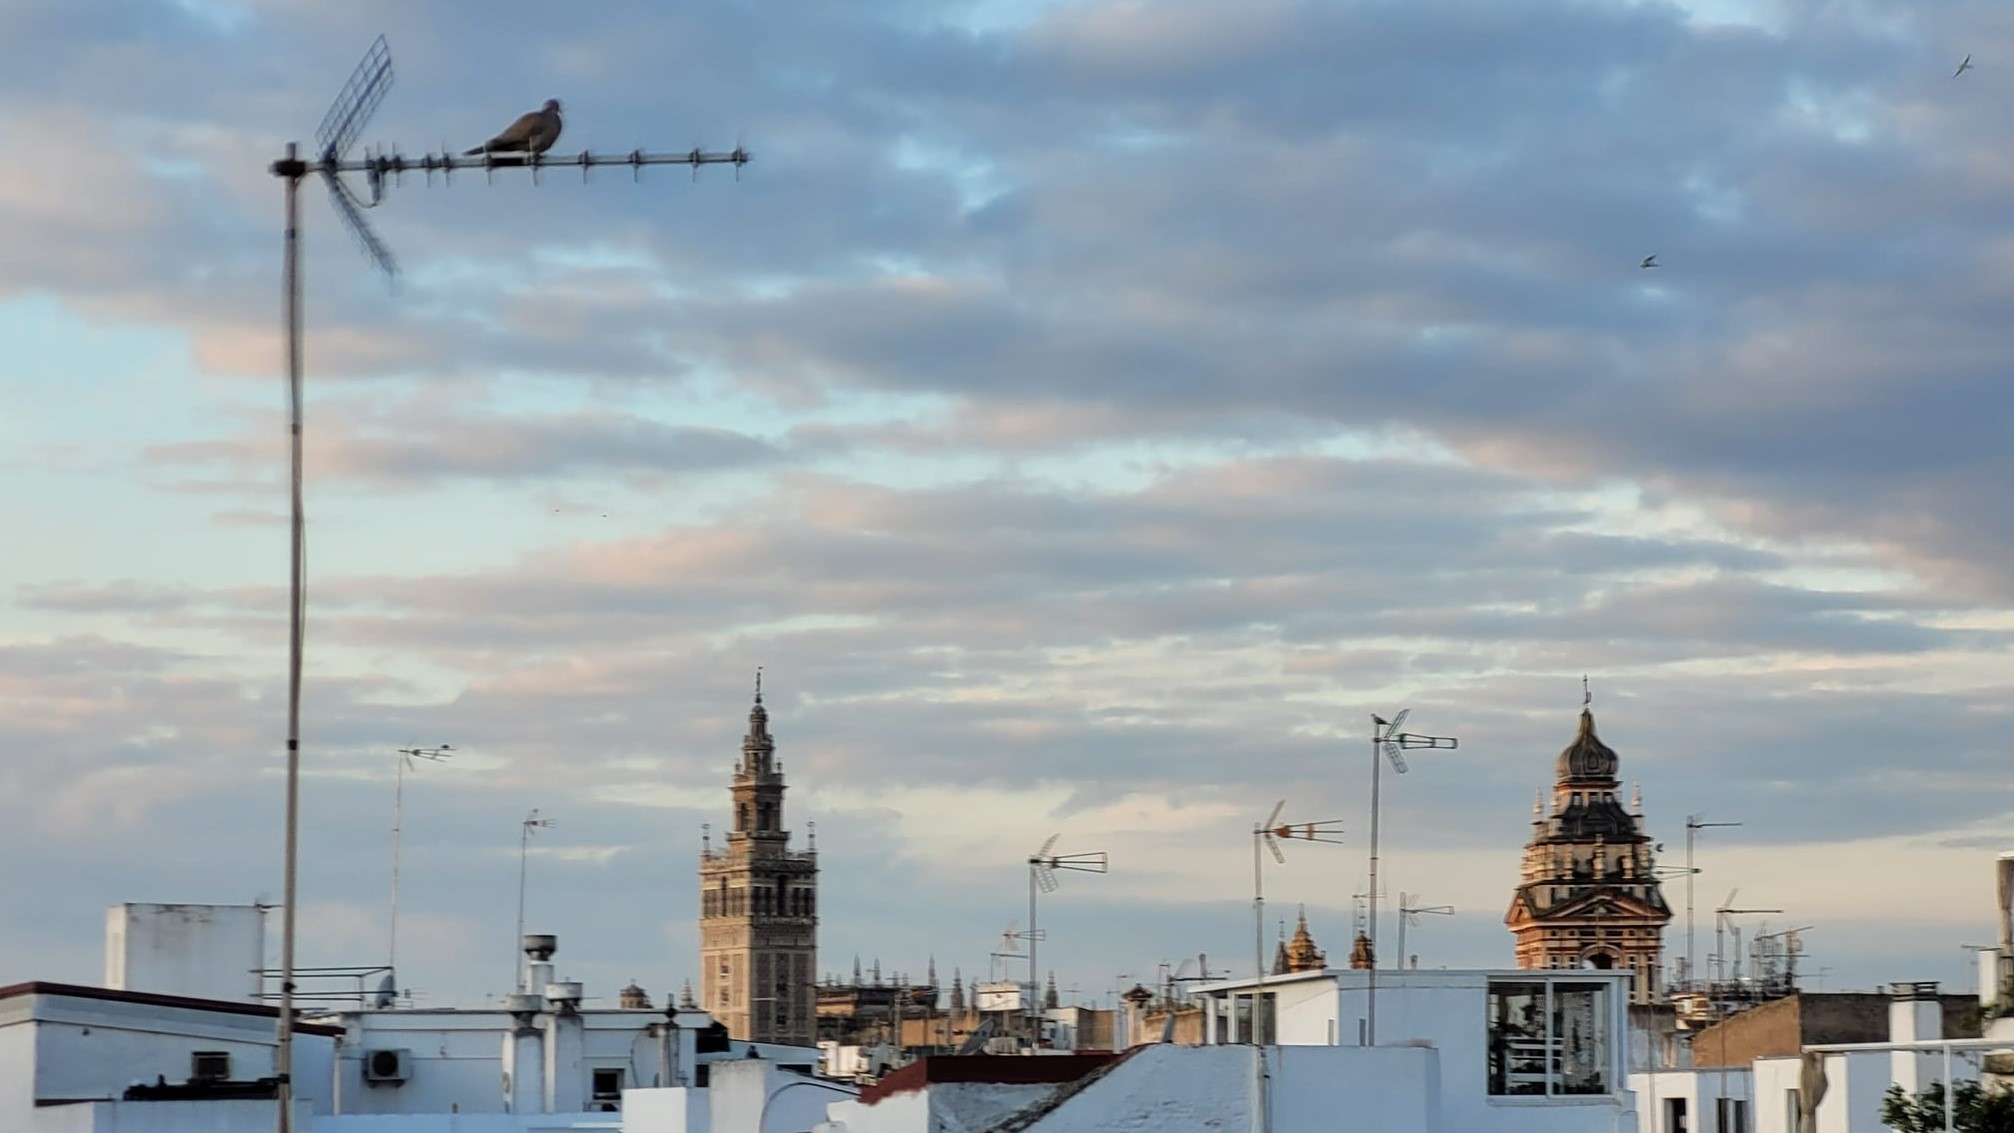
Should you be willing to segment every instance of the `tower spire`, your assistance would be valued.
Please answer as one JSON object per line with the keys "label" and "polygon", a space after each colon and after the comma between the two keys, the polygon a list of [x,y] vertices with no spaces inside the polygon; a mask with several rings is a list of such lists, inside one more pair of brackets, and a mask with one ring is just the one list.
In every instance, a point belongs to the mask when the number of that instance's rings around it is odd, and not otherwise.
{"label": "tower spire", "polygon": [[1583,678],[1583,707],[1584,711],[1591,711],[1592,695],[1588,675],[1584,673]]}
{"label": "tower spire", "polygon": [[763,702],[762,685],[763,667],[759,665],[755,668],[754,691],[754,703],[760,706]]}

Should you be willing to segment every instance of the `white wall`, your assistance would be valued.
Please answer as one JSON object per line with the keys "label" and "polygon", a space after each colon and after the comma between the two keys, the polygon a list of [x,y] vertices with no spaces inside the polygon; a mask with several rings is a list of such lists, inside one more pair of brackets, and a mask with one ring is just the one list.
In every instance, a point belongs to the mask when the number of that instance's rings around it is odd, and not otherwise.
{"label": "white wall", "polygon": [[264,965],[264,915],[258,906],[151,904],[125,904],[108,909],[105,956],[105,987],[231,1001],[258,1002],[261,982],[257,973]]}
{"label": "white wall", "polygon": [[1282,1047],[1268,1050],[1268,1096],[1273,1130],[1357,1129],[1369,1133],[1430,1133],[1467,1128],[1445,1124],[1442,1107],[1439,1051],[1417,1047],[1337,1048]]}
{"label": "white wall", "polygon": [[[1889,1054],[1877,1051],[1826,1054],[1828,1086],[1817,1112],[1819,1133],[1887,1133],[1878,1116],[1882,1099],[1894,1079]],[[1788,1120],[1787,1092],[1798,1088],[1802,1060],[1794,1057],[1757,1059],[1754,1066],[1757,1099],[1755,1133],[1797,1133]],[[1963,1059],[1953,1056],[1954,1075],[1962,1081],[1976,1074]]]}
{"label": "white wall", "polygon": [[[247,1099],[215,1099],[207,1100],[130,1102],[114,1101],[35,1109],[27,1126],[8,1126],[10,1133],[132,1133],[268,1133],[276,1127],[277,1111],[275,1101]],[[302,1105],[295,1108],[296,1128],[307,1130],[313,1119]]]}
{"label": "white wall", "polygon": [[709,1100],[711,1124],[708,1133],[796,1133],[823,1122],[832,1103],[849,1100],[840,1086],[777,1070],[775,1064],[761,1058],[715,1062],[710,1069]]}
{"label": "white wall", "polygon": [[938,1133],[932,1127],[932,1108],[930,1094],[936,1087],[883,1097],[871,1105],[855,1101],[840,1101],[827,1105],[828,1121],[812,1127],[815,1133]]}
{"label": "white wall", "polygon": [[[42,995],[33,997],[36,1022],[3,1028],[9,1031],[32,1031],[33,1098],[41,1100],[118,1098],[133,1082],[182,1084],[190,1077],[193,1051],[229,1052],[233,1080],[251,1080],[274,1075],[276,1021],[265,1017],[70,996]],[[332,1039],[326,1035],[296,1034],[293,1048],[300,1071],[298,1096],[319,1111],[326,1107]]]}
{"label": "white wall", "polygon": [[709,1091],[682,1087],[641,1089],[624,1091],[622,1116],[625,1133],[709,1133],[710,1121]]}
{"label": "white wall", "polygon": [[[1288,1133],[1632,1133],[1635,1127],[1614,1099],[1598,1099],[1597,1104],[1546,1103],[1450,1105],[1441,1075],[1444,1052],[1420,1046],[1338,1047],[1149,1044],[1026,1126],[1026,1133],[1089,1133],[1107,1130],[1272,1129]],[[984,1127],[951,1124],[935,1103],[943,1086],[929,1086],[927,1091],[890,1097],[874,1105],[832,1104],[826,1133],[934,1133],[938,1129]],[[1263,1103],[1271,1118],[1262,1122],[1256,1108]],[[722,1126],[712,1133],[747,1133]]]}
{"label": "white wall", "polygon": [[[389,1010],[344,1013],[336,1018],[347,1029],[340,1054],[338,1111],[345,1114],[444,1112],[457,1105],[461,1113],[499,1113],[505,1110],[502,1081],[504,1037],[515,1025],[504,1012],[445,1010]],[[597,1068],[622,1070],[626,1089],[661,1085],[659,1040],[648,1031],[665,1020],[662,1012],[583,1011],[583,1054],[576,1071],[580,1104],[571,1109],[582,1112]],[[409,1049],[412,1074],[404,1084],[368,1084],[363,1072],[369,1050]],[[808,1055],[802,1060],[815,1065],[816,1058]],[[682,1036],[689,1052],[691,1035]]]}
{"label": "white wall", "polygon": [[[9,1011],[10,1018],[0,1020],[0,1116],[25,1112],[33,1107],[34,1027],[28,1020],[25,1004],[16,1001],[12,1004],[0,1003],[0,1011]],[[18,1018],[12,1017],[18,1011]]]}
{"label": "white wall", "polygon": [[1346,1035],[1339,1031],[1337,1022],[1339,1003],[1337,989],[1331,980],[1266,985],[1266,990],[1276,997],[1275,1041],[1282,1045],[1353,1045],[1356,1041],[1356,1030],[1353,1022]]}
{"label": "white wall", "polygon": [[1752,1075],[1748,1069],[1668,1070],[1634,1072],[1629,1077],[1629,1084],[1635,1098],[1639,1129],[1647,1133],[1677,1133],[1667,1123],[1666,1099],[1680,1098],[1686,1101],[1687,1133],[1720,1133],[1715,1124],[1719,1108],[1717,1102],[1720,1097],[1750,1101],[1749,1130],[1753,1133],[1755,1120],[1752,1099]]}
{"label": "white wall", "polygon": [[[1411,1041],[1432,1043],[1439,1049],[1443,1113],[1450,1130],[1613,1130],[1631,1104],[1626,1098],[1627,1083],[1622,1072],[1626,1050],[1628,982],[1605,972],[1471,972],[1406,970],[1379,973],[1377,1040],[1381,1046]],[[1554,975],[1569,982],[1603,982],[1609,984],[1610,1070],[1611,1094],[1600,1097],[1488,1097],[1488,984],[1492,978],[1529,980]],[[1367,1014],[1367,990],[1345,986],[1340,996],[1345,1042],[1354,1041],[1356,1019]]]}
{"label": "white wall", "polygon": [[[300,1127],[303,1133],[537,1133],[560,1130],[630,1130],[618,1114],[444,1114],[318,1116],[312,1119],[312,1124]],[[269,1133],[273,1126],[269,1119],[264,1132]]]}

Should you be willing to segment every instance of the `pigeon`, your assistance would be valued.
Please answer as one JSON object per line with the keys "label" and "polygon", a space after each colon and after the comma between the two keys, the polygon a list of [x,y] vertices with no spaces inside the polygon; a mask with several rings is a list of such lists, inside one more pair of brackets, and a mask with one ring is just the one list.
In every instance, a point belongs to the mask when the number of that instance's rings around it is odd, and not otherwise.
{"label": "pigeon", "polygon": [[1960,66],[1954,72],[1953,77],[1956,78],[1968,69],[1973,69],[1971,62],[1971,57],[1969,53],[1961,62]]}
{"label": "pigeon", "polygon": [[524,114],[497,135],[480,146],[464,151],[464,157],[487,153],[507,153],[528,152],[535,155],[545,153],[557,141],[562,129],[561,108],[558,100],[548,99],[540,110]]}
{"label": "pigeon", "polygon": [[1639,267],[1645,269],[1649,269],[1662,266],[1656,263],[1656,255],[1654,254],[1644,258]]}

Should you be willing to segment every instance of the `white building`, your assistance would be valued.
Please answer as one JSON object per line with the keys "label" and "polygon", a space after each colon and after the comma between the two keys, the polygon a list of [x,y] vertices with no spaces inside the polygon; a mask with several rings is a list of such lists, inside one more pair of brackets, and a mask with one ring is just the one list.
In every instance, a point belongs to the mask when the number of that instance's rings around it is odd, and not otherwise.
{"label": "white building", "polygon": [[104,987],[114,989],[177,995],[204,999],[261,1002],[265,909],[259,905],[127,904],[112,907],[107,912]]}
{"label": "white building", "polygon": [[1673,1069],[1657,1068],[1632,1073],[1629,1078],[1639,1112],[1639,1128],[1646,1133],[1755,1133],[1754,1115],[1754,1071],[1750,1068]]}
{"label": "white building", "polygon": [[[95,1131],[271,1129],[278,1009],[264,1005],[49,983],[24,983],[0,989],[0,1128],[12,1133],[91,1133]],[[336,1029],[302,1021],[296,1025],[293,1049],[299,1111],[303,1119],[328,1105]]]}
{"label": "white building", "polygon": [[[304,1133],[514,1133],[562,1129],[645,1130],[649,1133],[701,1133],[730,1128],[749,1133],[795,1133],[822,1119],[826,1101],[855,1095],[857,1086],[818,1079],[818,1049],[735,1042],[710,1015],[693,1007],[582,1009],[582,985],[553,978],[554,937],[529,936],[522,988],[498,1010],[355,1008],[297,1018],[293,1048],[296,1128]],[[230,907],[120,906],[107,917],[107,974],[152,984],[158,991],[32,983],[0,988],[0,1133],[265,1133],[275,1126],[277,1008],[266,1003],[172,993],[188,984],[239,995],[242,976],[256,995],[255,920]],[[190,957],[179,952],[215,948],[222,954]],[[734,1083],[725,1095],[713,1088],[717,1077]]]}
{"label": "white building", "polygon": [[930,1133],[942,1129],[981,1129],[1006,1121],[1026,1133],[1056,1133],[1123,1128],[1182,1130],[1216,1128],[1294,1131],[1355,1129],[1392,1133],[1634,1133],[1634,1105],[1625,1082],[1628,971],[1393,971],[1377,973],[1377,1045],[1363,1045],[1372,1007],[1367,971],[1327,970],[1205,985],[1197,990],[1206,1005],[1206,1044],[1198,1046],[1153,1043],[1119,1055],[928,1059],[897,1072],[853,1101],[832,1102],[822,1133]]}
{"label": "white building", "polygon": [[[1979,1080],[1982,1054],[2014,1047],[2008,1039],[1956,1038],[1944,1034],[1944,1006],[1933,983],[1893,984],[1888,1010],[1888,1038],[1886,1042],[1803,1043],[1794,1054],[1760,1056],[1742,1067],[1643,1070],[1631,1073],[1630,1082],[1639,1097],[1645,1133],[1800,1133],[1798,1115],[1812,1108],[1816,1133],[1886,1133],[1879,1115],[1885,1094],[1892,1085],[1917,1094],[1934,1082]],[[1720,1025],[1739,1025],[1742,1015]]]}
{"label": "white building", "polygon": [[[583,988],[579,983],[553,979],[556,936],[526,935],[520,989],[497,1010],[368,1008],[337,1012],[317,1018],[340,1029],[327,1114],[334,1119],[397,1114],[507,1114],[526,1119],[544,1115],[617,1114],[638,1103],[648,1108],[651,1128],[670,1133],[706,1129],[713,1067],[720,1062],[754,1062],[781,1078],[815,1079],[821,1053],[818,1049],[731,1041],[724,1026],[696,1007],[590,1009],[581,1007]],[[318,1123],[317,1133],[341,1133],[347,1127],[339,1120]],[[513,1128],[546,1128],[546,1122],[521,1122]],[[836,1084],[835,1091],[851,1095],[853,1087]],[[354,1122],[360,1133],[374,1126]],[[664,1124],[675,1111],[677,1125]]]}

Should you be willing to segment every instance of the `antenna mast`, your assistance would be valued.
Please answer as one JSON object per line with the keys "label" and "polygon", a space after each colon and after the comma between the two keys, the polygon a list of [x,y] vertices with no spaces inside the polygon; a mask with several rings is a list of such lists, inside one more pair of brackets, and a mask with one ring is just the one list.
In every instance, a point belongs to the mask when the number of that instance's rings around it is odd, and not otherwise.
{"label": "antenna mast", "polygon": [[1264,823],[1256,825],[1253,829],[1255,971],[1258,983],[1263,983],[1267,975],[1263,944],[1264,904],[1261,846],[1270,852],[1277,863],[1284,864],[1286,860],[1278,843],[1280,839],[1299,839],[1330,844],[1342,844],[1340,820],[1322,820],[1314,822],[1279,825],[1278,820],[1285,803],[1283,798],[1275,806]]}
{"label": "antenna mast", "polygon": [[1401,774],[1409,770],[1401,750],[1410,748],[1453,749],[1459,747],[1457,738],[1417,735],[1400,731],[1411,710],[1403,708],[1389,721],[1372,714],[1374,726],[1371,742],[1372,781],[1367,940],[1370,946],[1371,964],[1367,972],[1365,1046],[1375,1046],[1377,972],[1379,959],[1376,946],[1378,925],[1377,921],[1380,799],[1380,770],[1384,761],[1389,760],[1395,772]]}
{"label": "antenna mast", "polygon": [[1052,851],[1061,834],[1052,834],[1035,854],[1026,859],[1029,869],[1029,930],[1025,937],[1029,942],[1030,999],[1029,1011],[1033,1029],[1033,1043],[1038,1050],[1041,1043],[1041,984],[1037,962],[1038,944],[1043,937],[1037,928],[1038,892],[1054,892],[1058,887],[1057,870],[1103,874],[1108,872],[1108,854],[1102,851],[1055,855]]}
{"label": "antenna mast", "polygon": [[1686,817],[1686,861],[1685,865],[1686,887],[1686,980],[1688,984],[1696,982],[1698,978],[1695,963],[1695,914],[1694,883],[1699,870],[1694,865],[1695,838],[1698,830],[1709,828],[1741,826],[1740,822],[1704,822],[1704,816],[1694,814]]}
{"label": "antenna mast", "polygon": [[537,994],[542,994],[544,989],[525,989],[521,987],[525,972],[521,947],[524,934],[527,864],[529,839],[537,829],[551,828],[556,824],[553,819],[541,817],[540,811],[534,807],[521,822],[520,870],[516,932],[513,940],[514,958],[514,974],[511,986]]}
{"label": "antenna mast", "polygon": [[396,988],[396,954],[402,824],[403,777],[407,769],[416,767],[412,761],[417,758],[435,762],[443,762],[452,756],[452,746],[444,744],[426,749],[417,747],[397,749],[398,757],[396,775],[394,819],[392,830],[392,861],[387,972]]}
{"label": "antenna mast", "polygon": [[[542,154],[458,156],[443,151],[408,160],[396,152],[352,158],[348,155],[393,83],[391,55],[384,35],[374,41],[317,128],[313,157],[303,160],[298,143],[288,143],[283,156],[268,167],[284,188],[283,301],[286,347],[290,501],[290,581],[281,964],[275,1066],[278,1133],[293,1133],[292,1080],[299,829],[300,725],[306,602],[303,430],[304,410],[299,190],[302,180],[312,173],[322,177],[338,217],[388,281],[397,279],[397,261],[364,219],[363,210],[381,204],[386,183],[401,184],[407,172],[424,173],[430,185],[437,171],[446,186],[456,170],[479,168],[490,178],[499,169],[527,168],[535,184],[546,167],[578,167],[584,179],[597,166],[627,166],[638,181],[645,165],[690,165],[695,178],[701,165],[732,164],[737,175],[751,157],[741,145],[727,152],[648,153],[638,148],[626,154],[597,154],[585,151],[573,157],[550,158]],[[342,177],[343,173],[363,173],[370,196],[365,204]]]}
{"label": "antenna mast", "polygon": [[1424,898],[1419,894],[1411,894],[1402,891],[1400,895],[1398,934],[1399,967],[1403,969],[1417,966],[1408,962],[1405,946],[1406,930],[1408,926],[1417,928],[1419,924],[1418,915],[1454,915],[1455,909],[1450,905],[1439,905],[1427,906],[1416,904]]}

